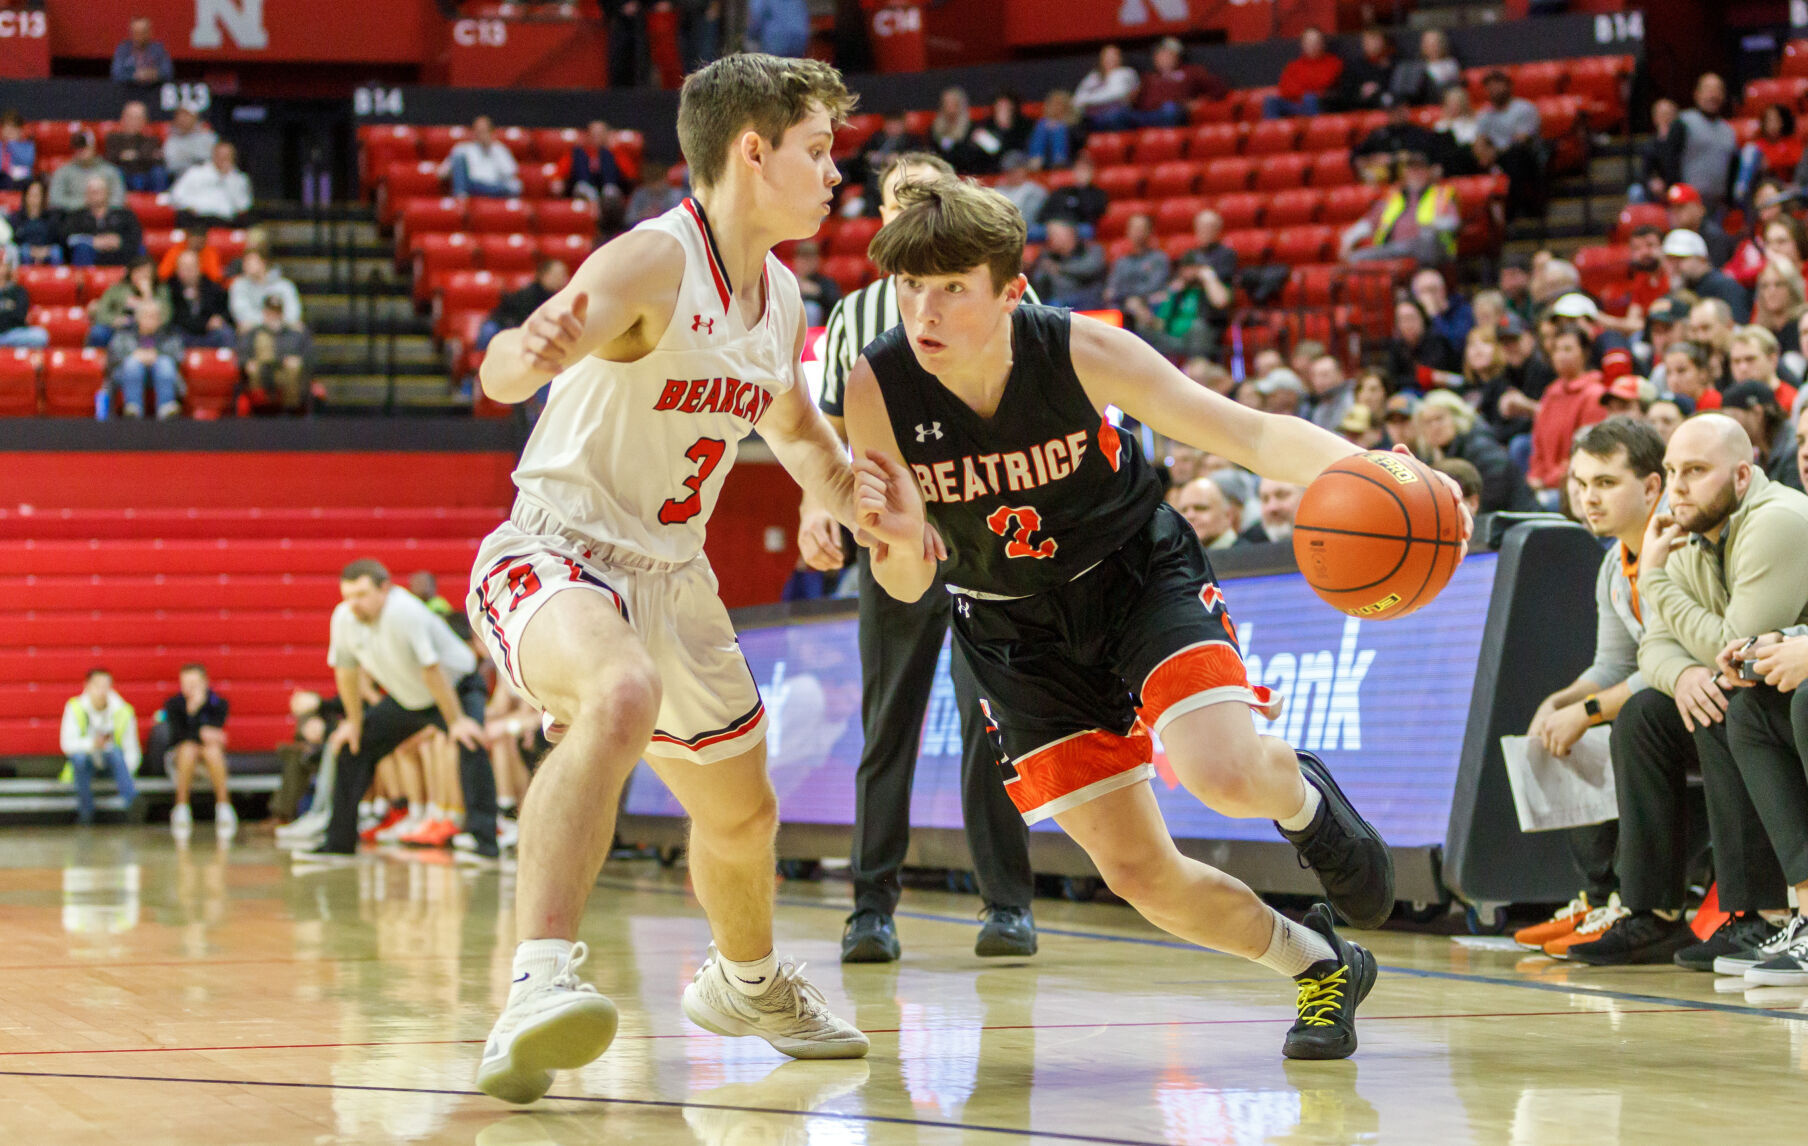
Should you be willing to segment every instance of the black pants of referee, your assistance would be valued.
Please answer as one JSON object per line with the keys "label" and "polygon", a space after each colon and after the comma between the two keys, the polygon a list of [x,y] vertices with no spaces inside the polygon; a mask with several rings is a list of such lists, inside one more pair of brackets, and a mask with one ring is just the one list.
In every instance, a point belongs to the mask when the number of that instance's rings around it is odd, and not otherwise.
{"label": "black pants of referee", "polygon": [[[856,909],[893,914],[900,895],[899,873],[908,851],[910,798],[921,733],[941,646],[950,622],[950,598],[938,580],[917,602],[903,603],[890,596],[873,578],[865,549],[860,551],[857,564],[864,745],[856,774],[856,811],[851,859]],[[1034,894],[1026,825],[1006,791],[978,705],[977,688],[961,654],[953,652],[952,675],[962,731],[962,811],[979,892],[988,906],[1029,908]]]}
{"label": "black pants of referee", "polygon": [[[358,805],[371,784],[378,763],[416,733],[429,726],[446,729],[446,722],[435,704],[422,709],[407,709],[388,696],[365,709],[358,752],[341,752],[337,758],[332,814],[323,851],[355,853],[358,841]],[[465,829],[477,839],[479,852],[494,855],[496,832],[496,789],[489,756],[486,747],[469,748],[459,744],[460,777],[466,806]],[[488,691],[483,675],[474,671],[456,681],[455,690],[462,712],[482,724]]]}
{"label": "black pants of referee", "polygon": [[1760,816],[1785,878],[1791,885],[1808,882],[1808,764],[1808,686],[1787,694],[1765,684],[1737,691],[1732,699],[1727,719],[1729,743],[1746,793]]}
{"label": "black pants of referee", "polygon": [[1633,693],[1614,721],[1611,743],[1620,825],[1617,863],[1623,905],[1635,911],[1684,909],[1689,856],[1686,775],[1692,765],[1700,764],[1720,908],[1732,912],[1783,908],[1787,894],[1776,856],[1733,757],[1726,720],[1689,732],[1672,697],[1653,687]]}

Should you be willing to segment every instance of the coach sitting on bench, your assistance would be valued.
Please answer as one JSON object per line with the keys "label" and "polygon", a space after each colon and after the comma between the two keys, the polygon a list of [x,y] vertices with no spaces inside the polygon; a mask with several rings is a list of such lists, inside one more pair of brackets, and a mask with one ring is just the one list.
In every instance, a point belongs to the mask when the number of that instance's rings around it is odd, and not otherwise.
{"label": "coach sitting on bench", "polygon": [[[291,853],[300,860],[352,856],[358,845],[358,804],[371,783],[378,762],[430,724],[449,732],[459,745],[460,773],[467,809],[464,827],[476,840],[475,856],[494,861],[498,856],[495,785],[481,724],[488,692],[474,655],[445,622],[408,592],[396,590],[385,567],[373,559],[361,559],[346,566],[341,575],[342,600],[331,616],[329,659],[346,712],[342,729],[346,747],[337,758],[332,814],[324,845],[318,850]],[[360,668],[388,695],[367,709],[359,690]]]}

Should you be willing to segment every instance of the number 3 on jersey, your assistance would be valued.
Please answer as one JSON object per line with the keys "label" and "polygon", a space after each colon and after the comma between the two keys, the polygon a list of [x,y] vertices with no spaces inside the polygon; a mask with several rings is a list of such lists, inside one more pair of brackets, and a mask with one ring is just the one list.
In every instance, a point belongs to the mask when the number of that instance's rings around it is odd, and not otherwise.
{"label": "number 3 on jersey", "polygon": [[659,508],[658,519],[662,524],[679,524],[687,521],[702,511],[701,488],[720,462],[725,450],[725,441],[701,437],[687,449],[683,456],[699,466],[697,472],[684,480],[683,485],[691,494],[683,499],[669,499]]}
{"label": "number 3 on jersey", "polygon": [[[1034,545],[1030,544],[1032,534],[1042,527],[1039,511],[1030,506],[1016,507],[1001,506],[987,518],[987,526],[998,536],[1007,538],[1005,553],[1008,558],[1050,558],[1057,552],[1058,544],[1053,538],[1046,538]],[[1013,535],[1011,530],[1013,520],[1018,525]]]}

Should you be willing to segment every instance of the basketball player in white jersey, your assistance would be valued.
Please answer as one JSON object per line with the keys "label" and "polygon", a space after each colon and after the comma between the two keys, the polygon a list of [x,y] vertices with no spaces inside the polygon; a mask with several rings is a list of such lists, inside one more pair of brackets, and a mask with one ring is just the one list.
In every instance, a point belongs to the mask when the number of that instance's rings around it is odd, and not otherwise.
{"label": "basketball player in white jersey", "polygon": [[717,1035],[757,1035],[793,1058],[861,1057],[869,1048],[865,1035],[830,1013],[820,993],[773,950],[772,918],[776,798],[765,773],[765,713],[703,552],[704,529],[740,440],[756,425],[782,464],[816,500],[851,525],[853,471],[798,370],[805,328],[797,282],[769,249],[817,231],[840,177],[829,155],[833,128],[853,102],[834,69],[815,61],[750,54],[725,57],[686,79],[676,126],[697,196],[599,249],[521,329],[497,335],[480,372],[487,395],[520,403],[551,381],[550,397],[514,475],[520,493],[510,517],[479,548],[469,614],[510,684],[567,730],[540,770],[520,815],[516,953],[509,1000],[487,1043],[476,1081],[487,1094],[512,1102],[534,1102],[550,1088],[555,1070],[578,1068],[604,1052],[616,1028],[614,1005],[576,975],[587,949],[575,941],[586,900],[610,845],[623,781],[642,754],[691,816],[690,872],[715,942],[683,998],[684,1014]]}

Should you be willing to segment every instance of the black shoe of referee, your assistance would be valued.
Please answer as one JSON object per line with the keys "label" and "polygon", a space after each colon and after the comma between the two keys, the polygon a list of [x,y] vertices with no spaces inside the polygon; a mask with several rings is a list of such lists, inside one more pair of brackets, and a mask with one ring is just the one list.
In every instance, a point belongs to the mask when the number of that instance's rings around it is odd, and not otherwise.
{"label": "black shoe of referee", "polygon": [[1297,753],[1303,778],[1321,795],[1321,803],[1309,827],[1295,833],[1275,826],[1298,850],[1302,864],[1317,873],[1331,906],[1352,926],[1363,929],[1377,929],[1389,919],[1394,906],[1394,870],[1391,855],[1379,832],[1362,818],[1338,786],[1325,764],[1314,755],[1303,751]]}

